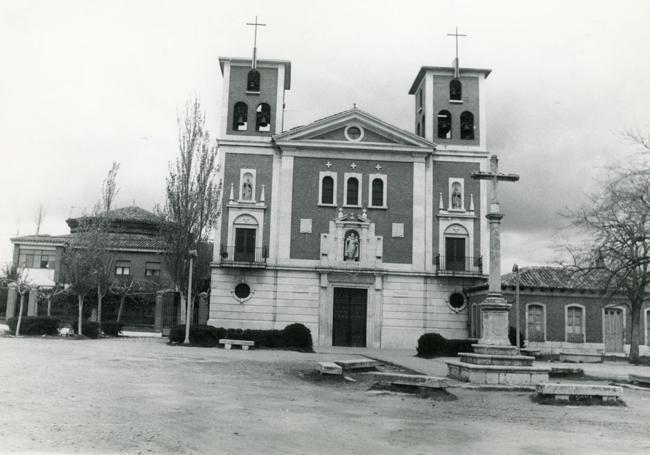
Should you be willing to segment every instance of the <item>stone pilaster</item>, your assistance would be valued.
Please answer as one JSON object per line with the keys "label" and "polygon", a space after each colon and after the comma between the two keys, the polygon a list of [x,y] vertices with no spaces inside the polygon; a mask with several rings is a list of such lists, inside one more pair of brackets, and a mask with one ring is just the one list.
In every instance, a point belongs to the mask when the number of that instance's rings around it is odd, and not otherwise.
{"label": "stone pilaster", "polygon": [[14,285],[10,284],[7,291],[8,292],[7,299],[5,319],[7,320],[16,316],[16,309],[17,299],[18,295]]}

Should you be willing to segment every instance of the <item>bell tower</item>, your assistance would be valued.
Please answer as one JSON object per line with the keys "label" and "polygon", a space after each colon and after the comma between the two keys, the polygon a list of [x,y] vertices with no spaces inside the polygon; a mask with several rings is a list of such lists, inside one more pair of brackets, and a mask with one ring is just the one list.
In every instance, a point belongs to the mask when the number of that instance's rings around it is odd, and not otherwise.
{"label": "bell tower", "polygon": [[492,70],[487,69],[465,68],[460,67],[458,53],[458,38],[467,36],[459,34],[456,27],[456,33],[447,34],[456,38],[456,57],[450,67],[438,66],[422,66],[409,91],[415,98],[415,133],[437,144],[437,150],[463,150],[486,151],[486,115],[484,82]]}
{"label": "bell tower", "polygon": [[255,28],[253,52],[252,59],[223,57],[219,58],[223,81],[221,138],[236,136],[244,136],[253,140],[253,137],[270,139],[272,135],[282,132],[284,121],[284,101],[285,91],[290,89],[291,75],[291,65],[290,61],[274,60],[257,60],[257,28],[266,24],[257,23],[257,16],[254,23],[247,23]]}

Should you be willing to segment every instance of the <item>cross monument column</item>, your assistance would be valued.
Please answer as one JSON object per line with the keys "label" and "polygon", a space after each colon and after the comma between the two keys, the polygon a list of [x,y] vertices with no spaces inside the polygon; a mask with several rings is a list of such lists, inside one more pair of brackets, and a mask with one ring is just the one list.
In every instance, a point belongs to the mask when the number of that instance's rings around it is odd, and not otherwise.
{"label": "cross monument column", "polygon": [[487,297],[479,306],[481,311],[481,337],[477,345],[484,352],[498,354],[501,347],[505,351],[512,350],[508,336],[508,313],[511,306],[503,297],[501,290],[500,252],[500,224],[503,217],[498,200],[498,181],[504,181],[515,182],[519,180],[519,176],[515,174],[504,174],[498,172],[498,158],[493,154],[490,158],[490,172],[472,172],[472,178],[478,180],[486,180],[492,182],[489,209],[486,217],[489,223],[490,245],[489,258],[490,256],[489,285]]}

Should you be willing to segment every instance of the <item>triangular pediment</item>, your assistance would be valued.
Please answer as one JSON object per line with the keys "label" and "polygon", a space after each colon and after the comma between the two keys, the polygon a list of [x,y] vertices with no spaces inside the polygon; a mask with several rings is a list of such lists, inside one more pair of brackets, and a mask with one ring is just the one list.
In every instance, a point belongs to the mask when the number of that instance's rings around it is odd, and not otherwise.
{"label": "triangular pediment", "polygon": [[355,108],[316,121],[309,124],[295,128],[274,136],[274,140],[277,144],[286,145],[291,144],[333,146],[361,146],[365,148],[372,147],[402,147],[431,150],[436,145],[423,138],[381,120],[359,109]]}

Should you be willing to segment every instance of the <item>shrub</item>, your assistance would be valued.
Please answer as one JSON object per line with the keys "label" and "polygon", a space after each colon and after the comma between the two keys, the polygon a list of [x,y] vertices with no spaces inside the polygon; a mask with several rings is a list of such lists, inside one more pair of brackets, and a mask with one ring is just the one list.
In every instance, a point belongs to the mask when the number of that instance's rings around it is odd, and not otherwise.
{"label": "shrub", "polygon": [[[99,325],[97,322],[93,322],[88,320],[82,320],[82,336],[90,338],[95,339],[99,337]],[[75,331],[75,333],[78,332],[78,321],[73,321],[72,326]]]}
{"label": "shrub", "polygon": [[[219,338],[223,338],[220,335],[224,329],[219,329],[209,325],[191,325],[189,336],[190,344],[194,346],[209,347],[213,347],[217,346]],[[170,330],[168,337],[170,342],[183,343],[185,339],[185,333],[186,329],[185,325],[178,325]]]}
{"label": "shrub", "polygon": [[284,329],[284,338],[285,346],[307,352],[313,352],[313,344],[310,330],[305,326],[298,323],[288,325]]}
{"label": "shrub", "polygon": [[[22,318],[20,332],[21,335],[58,335],[58,328],[60,320],[55,318],[38,316],[27,316]],[[16,327],[18,319],[16,318],[10,318],[7,322],[9,329],[12,334],[15,334]]]}
{"label": "shrub", "polygon": [[425,333],[419,337],[417,347],[418,356],[423,357],[433,357],[446,355],[446,339],[441,335],[437,333]]}
{"label": "shrub", "polygon": [[[511,326],[509,328],[508,337],[511,344],[511,345],[516,346],[516,328]],[[520,343],[519,348],[523,348],[525,345],[525,337],[524,332],[525,331],[520,328]]]}
{"label": "shrub", "polygon": [[102,331],[103,331],[105,335],[114,336],[120,336],[121,332],[124,325],[122,322],[113,321],[101,322]]}
{"label": "shrub", "polygon": [[[287,348],[299,350],[305,352],[313,352],[313,344],[310,330],[302,324],[290,324],[282,330],[261,330],[230,328],[218,328],[207,325],[191,325],[190,330],[190,345],[210,347],[217,345],[219,340],[224,338],[228,339],[247,340],[255,342],[255,347],[262,348]],[[185,325],[180,325],[170,330],[169,342],[182,343],[185,338]]]}
{"label": "shrub", "polygon": [[418,356],[428,358],[443,356],[457,356],[459,352],[472,352],[472,346],[475,342],[474,340],[464,339],[453,339],[449,340],[437,333],[425,333],[418,340],[417,350]]}

